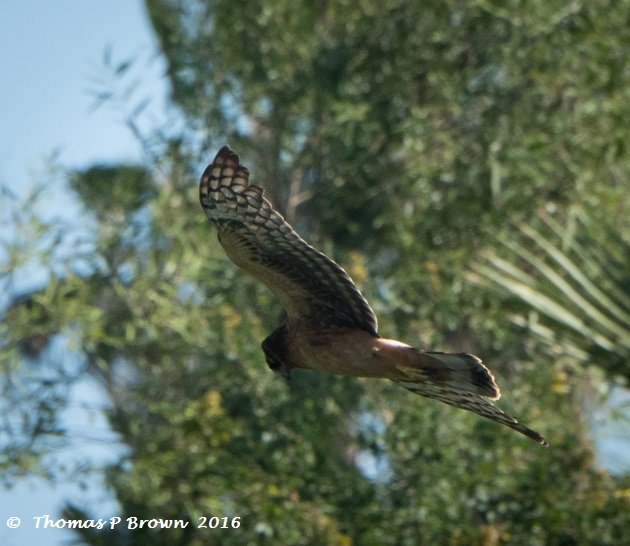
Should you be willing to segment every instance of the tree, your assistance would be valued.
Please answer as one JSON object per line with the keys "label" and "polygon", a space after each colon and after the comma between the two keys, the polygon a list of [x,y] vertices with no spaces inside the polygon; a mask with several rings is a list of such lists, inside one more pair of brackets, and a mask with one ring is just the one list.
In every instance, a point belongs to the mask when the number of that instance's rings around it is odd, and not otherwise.
{"label": "tree", "polygon": [[[628,532],[628,478],[611,476],[597,467],[583,403],[590,377],[568,377],[558,389],[556,371],[532,334],[515,329],[505,320],[504,298],[466,282],[465,274],[480,251],[542,208],[595,207],[616,218],[626,218],[629,163],[622,139],[627,79],[617,42],[628,37],[629,2],[560,5],[553,2],[506,5],[363,1],[347,3],[196,1],[150,0],[146,7],[167,60],[174,101],[190,129],[161,147],[168,153],[148,167],[149,183],[136,169],[118,170],[109,183],[122,204],[116,215],[91,196],[97,170],[76,177],[73,187],[93,216],[88,267],[60,276],[26,305],[12,305],[3,324],[3,349],[14,355],[34,337],[28,321],[39,320],[39,346],[56,332],[71,334],[85,359],[85,372],[99,379],[111,396],[110,420],[128,454],[106,472],[124,515],[198,520],[201,516],[241,516],[239,530],[184,529],[120,531],[116,543],[245,544],[618,544]],[[215,150],[226,140],[240,153],[255,179],[303,234],[339,259],[364,289],[379,316],[382,333],[423,346],[476,352],[497,372],[507,408],[548,435],[552,446],[547,452],[492,424],[380,383],[298,372],[288,385],[267,370],[258,343],[275,327],[280,309],[267,292],[228,263],[202,217],[192,182]],[[83,540],[97,545],[113,535],[84,531]],[[127,200],[123,189],[133,178],[139,189]]]}
{"label": "tree", "polygon": [[567,358],[568,369],[589,367],[593,363],[613,380],[623,385],[628,385],[630,370],[626,364],[630,355],[630,315],[627,276],[630,252],[629,244],[604,219],[597,227],[592,217],[570,218],[565,228],[546,214],[542,214],[539,220],[541,225],[539,229],[527,224],[520,225],[510,239],[498,239],[505,257],[490,249],[483,253],[475,267],[476,273],[470,275],[471,280],[500,288],[525,302],[530,309],[528,318],[517,314],[511,318],[517,325],[530,328],[547,348],[551,357],[558,359]]}

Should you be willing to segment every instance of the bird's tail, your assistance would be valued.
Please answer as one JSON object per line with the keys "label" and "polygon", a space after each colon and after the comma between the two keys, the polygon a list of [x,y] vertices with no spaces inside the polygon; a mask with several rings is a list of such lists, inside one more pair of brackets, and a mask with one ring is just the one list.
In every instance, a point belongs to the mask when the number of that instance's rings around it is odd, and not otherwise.
{"label": "bird's tail", "polygon": [[490,401],[499,399],[501,394],[492,374],[478,357],[465,353],[454,354],[431,352],[424,352],[410,348],[416,355],[410,366],[397,366],[407,378],[401,380],[395,379],[395,383],[417,394],[442,401],[447,404],[476,413],[481,416],[505,425],[543,445],[548,445],[545,439],[537,432],[521,424],[515,419],[494,406]]}

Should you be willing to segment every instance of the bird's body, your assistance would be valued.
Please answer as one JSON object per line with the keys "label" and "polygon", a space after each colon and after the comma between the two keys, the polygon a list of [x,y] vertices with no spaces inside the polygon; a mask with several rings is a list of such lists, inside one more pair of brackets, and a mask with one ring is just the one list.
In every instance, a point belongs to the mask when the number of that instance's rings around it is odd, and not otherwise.
{"label": "bird's body", "polygon": [[225,145],[201,177],[200,200],[206,214],[217,226],[221,245],[234,263],[265,284],[278,298],[286,313],[286,321],[263,341],[262,347],[269,367],[288,377],[292,369],[299,368],[351,376],[389,379],[414,392],[478,414],[506,425],[546,446],[544,438],[492,405],[490,401],[500,398],[500,392],[491,373],[476,356],[465,353],[454,354],[423,351],[395,340],[384,339],[378,335],[376,318],[368,303],[346,272],[336,263],[304,241],[263,196],[262,188],[248,184],[249,173],[232,150]]}

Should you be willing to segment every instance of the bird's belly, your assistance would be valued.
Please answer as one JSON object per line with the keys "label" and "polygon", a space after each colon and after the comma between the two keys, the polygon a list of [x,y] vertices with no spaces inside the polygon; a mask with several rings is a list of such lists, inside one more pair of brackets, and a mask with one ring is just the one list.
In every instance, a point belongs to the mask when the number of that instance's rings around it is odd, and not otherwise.
{"label": "bird's belly", "polygon": [[387,361],[383,359],[377,348],[378,338],[362,330],[340,328],[333,331],[319,332],[311,334],[307,333],[299,333],[290,345],[291,360],[295,367],[351,376],[360,377],[370,377],[393,378],[399,375],[399,371]]}

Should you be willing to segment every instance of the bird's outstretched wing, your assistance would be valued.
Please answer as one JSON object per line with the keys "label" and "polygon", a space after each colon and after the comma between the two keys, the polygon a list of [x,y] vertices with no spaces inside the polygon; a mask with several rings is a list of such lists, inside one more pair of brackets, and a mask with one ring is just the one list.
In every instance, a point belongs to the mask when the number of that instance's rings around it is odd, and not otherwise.
{"label": "bird's outstretched wing", "polygon": [[[399,385],[417,394],[441,401],[449,405],[476,413],[481,416],[507,426],[530,438],[543,446],[548,446],[548,442],[537,432],[521,424],[514,418],[506,414],[490,402],[490,397],[477,393],[455,388],[450,385],[424,381],[420,382],[404,381],[394,381]],[[494,399],[499,396],[498,392]]]}
{"label": "bird's outstretched wing", "polygon": [[249,184],[249,171],[240,164],[238,155],[225,145],[202,175],[200,185],[200,201],[206,215],[218,228],[220,242],[229,257],[240,267],[265,284],[276,296],[285,310],[289,321],[293,319],[307,320],[314,325],[325,327],[331,326],[357,328],[377,336],[377,320],[368,303],[348,275],[339,265],[304,241],[272,206],[264,196],[261,187]]}

